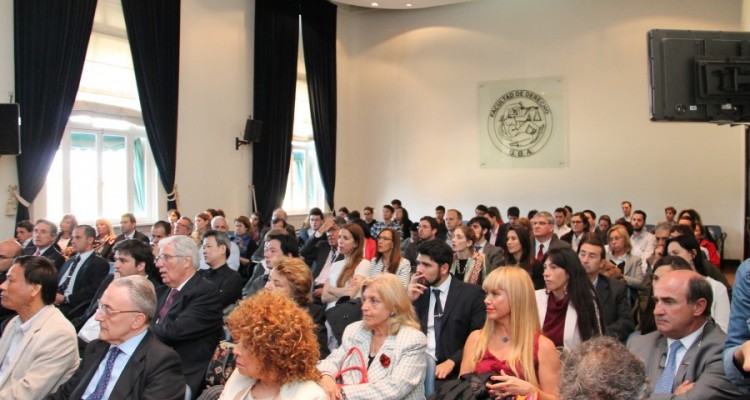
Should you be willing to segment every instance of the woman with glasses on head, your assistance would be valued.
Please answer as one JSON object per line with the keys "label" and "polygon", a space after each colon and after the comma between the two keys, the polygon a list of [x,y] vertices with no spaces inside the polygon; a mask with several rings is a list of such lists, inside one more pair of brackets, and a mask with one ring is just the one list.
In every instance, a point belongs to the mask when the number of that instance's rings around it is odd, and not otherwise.
{"label": "woman with glasses on head", "polygon": [[558,382],[561,366],[559,357],[553,342],[541,334],[540,322],[535,315],[537,311],[534,290],[528,274],[519,267],[504,267],[492,271],[484,281],[483,288],[487,294],[484,301],[487,308],[487,315],[484,327],[471,333],[466,341],[459,376],[470,372],[493,375],[487,385],[493,398],[504,398],[508,396],[531,396],[535,399],[556,399],[558,395]]}
{"label": "woman with glasses on head", "polygon": [[[414,309],[400,280],[393,274],[379,274],[366,280],[362,286],[362,306],[363,320],[352,323],[345,329],[341,346],[317,365],[323,376],[319,382],[331,399],[421,400],[425,398],[424,390],[427,338],[421,331]],[[340,378],[341,386],[337,385],[337,373],[345,369]],[[364,383],[362,378],[365,373],[368,379]]]}
{"label": "woman with glasses on head", "polygon": [[503,265],[506,266],[518,266],[524,269],[530,276],[535,289],[542,289],[545,287],[543,275],[543,270],[542,263],[537,260],[531,253],[531,245],[529,231],[524,227],[517,225],[511,225],[508,229],[506,236],[506,241],[502,247],[506,256]]}
{"label": "woman with glasses on head", "polygon": [[600,308],[596,299],[594,289],[576,252],[568,248],[561,249],[550,249],[543,260],[546,289],[536,290],[536,296],[539,320],[542,327],[542,332],[558,347],[571,351],[582,342],[604,333],[604,325],[599,312]]}
{"label": "woman with glasses on head", "polygon": [[400,237],[394,229],[386,228],[378,234],[377,243],[377,252],[371,263],[370,277],[382,273],[388,273],[395,274],[407,288],[411,277],[411,264],[406,258],[402,256],[399,250],[400,246]]}

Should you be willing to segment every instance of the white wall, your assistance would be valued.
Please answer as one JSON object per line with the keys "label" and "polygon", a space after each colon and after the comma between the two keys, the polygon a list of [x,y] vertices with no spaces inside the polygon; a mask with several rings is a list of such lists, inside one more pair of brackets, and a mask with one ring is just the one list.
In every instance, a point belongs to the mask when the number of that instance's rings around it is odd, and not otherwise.
{"label": "white wall", "polygon": [[[0,103],[5,103],[9,102],[8,91],[14,91],[14,71],[13,18],[13,0],[0,0]],[[16,156],[0,156],[0,205],[5,205],[9,196],[8,185],[17,185],[18,179],[17,180]],[[15,221],[15,214],[11,216],[6,216],[5,207],[0,208],[0,241],[13,236]]]}
{"label": "white wall", "polygon": [[[339,127],[336,205],[358,208],[367,205],[379,206],[398,196],[414,217],[432,213],[437,203],[472,214],[476,204],[498,205],[502,210],[517,204],[524,214],[531,208],[550,210],[567,203],[577,210],[587,208],[620,217],[620,201],[626,199],[649,214],[649,222],[661,221],[665,205],[699,210],[707,224],[721,224],[729,234],[725,256],[734,259],[742,257],[744,141],[742,129],[701,124],[649,122],[646,31],[653,28],[674,29],[741,30],[741,0],[677,0],[610,2],[595,0],[482,0],[453,6],[397,12],[339,12],[340,62],[347,67],[339,69]],[[568,166],[564,168],[516,169],[480,169],[478,157],[477,82],[563,75],[566,81],[568,122]]]}
{"label": "white wall", "polygon": [[250,185],[252,177],[252,146],[246,145],[235,151],[235,137],[242,137],[247,116],[252,113],[254,1],[238,0],[191,0],[182,2],[179,115],[178,124],[177,169],[176,179],[179,195],[178,206],[183,215],[194,216],[197,212],[210,208],[222,208],[230,218],[249,213],[251,209]]}

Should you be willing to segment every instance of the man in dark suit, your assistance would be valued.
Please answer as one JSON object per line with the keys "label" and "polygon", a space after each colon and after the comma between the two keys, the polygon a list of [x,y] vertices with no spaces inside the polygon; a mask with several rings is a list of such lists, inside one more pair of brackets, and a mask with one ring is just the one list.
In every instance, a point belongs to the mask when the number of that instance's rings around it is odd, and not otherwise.
{"label": "man in dark suit", "polygon": [[28,220],[22,220],[17,223],[15,227],[15,237],[17,242],[21,245],[23,249],[33,246],[33,229],[34,225]]}
{"label": "man in dark suit", "polygon": [[[332,263],[343,258],[343,254],[338,253],[338,232],[346,223],[344,218],[336,217],[327,220],[321,226],[309,239],[299,251],[300,255],[306,259],[312,259],[313,261],[311,265],[313,278],[317,287],[320,283],[320,289],[327,280],[328,270]],[[320,276],[323,271],[326,271],[323,277]]]}
{"label": "man in dark suit", "polygon": [[543,257],[550,249],[563,248],[571,248],[569,244],[559,239],[554,233],[554,217],[548,211],[538,211],[532,219],[533,235],[531,246],[533,256],[540,262]]}
{"label": "man in dark suit", "polygon": [[738,391],[725,375],[722,356],[726,335],[710,316],[710,312],[713,295],[711,287],[704,277],[693,271],[675,270],[662,276],[653,286],[655,304],[654,313],[657,330],[646,335],[633,338],[628,345],[628,349],[645,363],[648,377],[653,389],[650,399],[710,399],[714,400],[742,398]]}
{"label": "man in dark suit", "polygon": [[34,225],[32,238],[33,246],[27,246],[24,250],[24,255],[29,255],[42,256],[51,260],[58,272],[66,260],[55,247],[54,242],[57,235],[57,227],[53,222],[43,219],[38,219]]}
{"label": "man in dark suit", "polygon": [[404,255],[409,261],[412,267],[412,271],[416,269],[418,252],[417,249],[419,244],[430,240],[439,239],[438,232],[440,226],[436,218],[428,216],[425,216],[420,219],[417,232],[419,240],[416,242],[410,242],[407,246]]}
{"label": "man in dark suit", "polygon": [[109,263],[98,255],[94,250],[94,243],[96,232],[94,228],[88,225],[79,225],[74,229],[71,240],[77,254],[66,261],[58,273],[58,293],[55,300],[55,304],[68,319],[72,320],[83,314],[100,285],[109,272]]}
{"label": "man in dark suit", "polygon": [[137,226],[135,216],[131,213],[127,213],[122,215],[120,223],[121,234],[116,237],[115,243],[123,240],[130,239],[137,239],[142,241],[147,244],[149,244],[150,240],[147,235],[146,235],[136,230]]}
{"label": "man in dark suit", "polygon": [[607,262],[605,246],[595,237],[590,234],[580,245],[579,258],[585,269],[588,277],[594,285],[600,304],[600,313],[604,321],[606,334],[617,338],[624,343],[628,337],[634,330],[634,321],[630,311],[627,286],[619,280],[609,278],[600,272]]}
{"label": "man in dark suit", "polygon": [[485,295],[479,286],[468,284],[453,278],[449,272],[453,257],[452,249],[443,241],[437,239],[421,243],[418,248],[417,267],[408,287],[408,294],[414,305],[415,310],[420,320],[421,328],[428,338],[427,351],[431,359],[435,360],[434,373],[428,361],[428,370],[425,382],[426,396],[430,395],[433,390],[443,382],[457,377],[460,366],[466,339],[471,332],[481,328],[484,324],[486,316],[486,308],[483,301]]}
{"label": "man in dark suit", "polygon": [[152,284],[144,276],[131,276],[118,279],[109,286],[101,298],[95,317],[101,326],[99,338],[90,343],[75,374],[54,393],[45,398],[50,400],[75,399],[108,399],[112,400],[167,399],[179,400],[185,398],[185,380],[179,355],[174,350],[160,342],[148,329],[156,308],[156,297]]}
{"label": "man in dark suit", "polygon": [[196,274],[199,265],[198,248],[192,238],[185,236],[172,236],[161,240],[159,244],[160,251],[156,264],[159,269],[164,285],[157,289],[157,307],[154,316],[155,323],[149,328],[161,341],[175,350],[181,357],[186,382],[190,388],[194,397],[199,397],[208,364],[219,341],[223,335],[222,326],[222,307],[220,294],[215,285]]}
{"label": "man in dark suit", "polygon": [[507,234],[511,226],[513,226],[520,215],[520,211],[518,207],[514,206],[508,207],[507,213],[508,221],[502,225],[499,229],[495,241],[491,243],[498,247],[503,247],[507,240]]}

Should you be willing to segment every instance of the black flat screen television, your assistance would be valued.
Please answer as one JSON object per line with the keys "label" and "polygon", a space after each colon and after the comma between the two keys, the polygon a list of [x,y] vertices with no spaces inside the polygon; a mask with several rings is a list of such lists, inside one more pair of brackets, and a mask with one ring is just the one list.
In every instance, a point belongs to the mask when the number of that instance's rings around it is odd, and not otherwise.
{"label": "black flat screen television", "polygon": [[750,123],[750,32],[733,32],[653,29],[648,32],[648,47],[650,82],[650,116],[653,121],[704,122],[717,123]]}

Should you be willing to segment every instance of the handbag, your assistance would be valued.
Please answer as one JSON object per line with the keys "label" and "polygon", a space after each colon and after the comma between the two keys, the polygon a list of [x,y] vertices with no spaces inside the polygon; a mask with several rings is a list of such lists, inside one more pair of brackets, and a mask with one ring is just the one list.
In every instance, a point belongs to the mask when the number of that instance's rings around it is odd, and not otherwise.
{"label": "handbag", "polygon": [[233,352],[233,350],[236,344],[223,340],[218,345],[209,363],[206,375],[206,383],[208,386],[221,385],[225,385],[230,376],[234,370],[236,365],[236,357]]}
{"label": "handbag", "polygon": [[368,383],[367,372],[367,367],[364,358],[360,349],[356,347],[352,347],[348,352],[342,361],[342,366],[348,357],[355,353],[358,357],[360,362],[359,366],[356,365],[340,369],[336,375],[335,380],[337,384],[340,388],[344,386],[342,375],[347,372],[352,371],[359,371],[361,375],[360,382],[356,383],[359,384]]}
{"label": "handbag", "polygon": [[333,334],[338,343],[342,343],[342,337],[345,329],[350,323],[362,320],[361,302],[361,298],[352,299],[346,296],[339,299],[334,307],[326,311],[326,319],[330,326]]}

